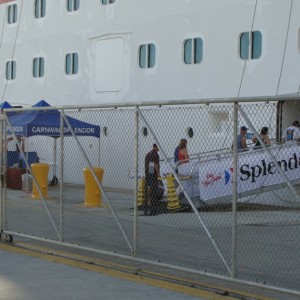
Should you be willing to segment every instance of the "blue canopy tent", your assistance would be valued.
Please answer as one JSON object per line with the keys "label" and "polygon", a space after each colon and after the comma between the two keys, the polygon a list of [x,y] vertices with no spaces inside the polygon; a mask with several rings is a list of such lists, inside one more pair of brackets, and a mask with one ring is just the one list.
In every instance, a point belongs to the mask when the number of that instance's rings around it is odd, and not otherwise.
{"label": "blue canopy tent", "polygon": [[[56,141],[60,136],[60,131],[61,113],[57,110],[32,110],[9,116],[8,117],[9,122],[13,129],[15,135],[20,135],[26,137],[37,136],[48,136],[54,138],[54,166],[56,165]],[[100,138],[100,126],[95,125],[73,118],[69,116],[65,116],[71,126],[76,136],[90,136]],[[64,120],[63,131],[64,131],[63,136],[72,136],[72,134],[65,121]],[[45,100],[41,100],[32,107],[51,107]],[[56,168],[54,167],[54,177],[53,180],[57,180],[56,175]],[[7,130],[8,134],[12,132],[10,126],[8,126]]]}
{"label": "blue canopy tent", "polygon": [[[19,162],[19,159],[17,153],[14,151],[7,151],[7,162],[8,166],[12,166],[15,163]],[[2,111],[5,109],[10,109],[14,108],[9,102],[5,101],[3,101],[0,105],[0,110]],[[10,116],[11,116],[18,113],[19,112],[8,112],[7,115]],[[9,138],[7,138],[6,143],[8,143],[14,139],[11,137]]]}
{"label": "blue canopy tent", "polygon": [[2,102],[0,105],[0,109],[2,110],[3,109],[10,108],[14,108],[6,101]]}
{"label": "blue canopy tent", "polygon": [[[9,109],[14,108],[9,102],[5,101],[1,103],[0,106],[0,110],[3,111],[5,109]],[[11,115],[13,115],[19,113],[17,112],[9,112],[6,114]]]}
{"label": "blue canopy tent", "polygon": [[[37,135],[55,137],[60,137],[60,123],[61,113],[57,110],[33,110],[31,111],[26,111],[15,115],[9,116],[9,122],[13,128],[14,133],[17,135],[21,135],[25,137],[28,137]],[[79,120],[71,117],[67,115],[66,117],[72,128],[77,136],[92,136],[100,138],[100,126],[95,125],[85,122]],[[51,107],[46,101],[42,100],[32,107]],[[72,134],[68,127],[64,121],[64,136],[71,136]],[[10,128],[8,128],[8,132],[12,132]]]}

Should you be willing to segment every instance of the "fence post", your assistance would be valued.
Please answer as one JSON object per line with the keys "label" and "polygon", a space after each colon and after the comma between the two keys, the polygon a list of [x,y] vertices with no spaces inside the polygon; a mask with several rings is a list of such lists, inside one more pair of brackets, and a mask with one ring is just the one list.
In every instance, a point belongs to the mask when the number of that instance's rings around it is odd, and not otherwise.
{"label": "fence post", "polygon": [[3,123],[5,115],[2,113],[1,112],[0,125],[0,149],[3,151],[0,151],[0,173],[1,177],[0,194],[1,198],[0,199],[0,234],[4,229],[4,210],[3,212],[4,206],[3,204],[4,200],[4,156],[4,152],[3,150],[5,149],[3,141],[5,135],[3,133]]}
{"label": "fence post", "polygon": [[[64,174],[63,169],[63,165],[64,159],[63,155],[64,141],[64,136],[63,132],[64,128],[64,121],[62,113],[60,115],[60,168],[59,166],[60,174],[60,197],[59,195],[60,201],[60,233],[59,238],[60,242],[63,242],[64,240],[64,206],[63,199],[64,201],[63,194],[63,184],[64,180],[63,175]],[[54,162],[55,164],[56,162],[56,158]],[[55,175],[56,177],[56,173],[55,171]]]}
{"label": "fence post", "polygon": [[234,123],[233,137],[233,180],[232,184],[233,188],[232,209],[232,256],[231,277],[235,279],[236,273],[236,237],[237,215],[237,169],[238,165],[237,146],[238,124],[238,104],[236,101],[233,106],[234,112],[234,119],[233,125]]}
{"label": "fence post", "polygon": [[6,223],[7,213],[6,209],[7,195],[7,177],[6,179],[7,173],[7,115],[3,113],[1,113],[0,118],[0,154],[1,152],[0,159],[1,159],[0,163],[1,169],[0,167],[1,183],[1,192],[0,197],[1,195],[0,204],[0,232],[4,231],[6,228]]}
{"label": "fence post", "polygon": [[133,231],[133,257],[137,257],[138,242],[137,238],[138,234],[138,222],[137,217],[138,207],[137,202],[138,204],[138,159],[139,137],[138,133],[139,123],[139,116],[137,106],[135,108],[135,139],[134,143],[135,151],[135,160],[134,185],[134,218],[133,222],[134,226]]}

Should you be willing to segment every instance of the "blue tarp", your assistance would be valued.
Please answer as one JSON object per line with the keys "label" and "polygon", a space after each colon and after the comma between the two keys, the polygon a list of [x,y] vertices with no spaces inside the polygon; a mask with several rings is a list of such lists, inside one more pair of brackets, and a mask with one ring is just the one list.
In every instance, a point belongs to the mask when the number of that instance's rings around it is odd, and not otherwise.
{"label": "blue tarp", "polygon": [[[21,135],[27,137],[38,135],[43,136],[60,137],[60,119],[61,113],[57,110],[35,110],[33,111],[27,111],[17,114],[9,116],[9,123],[11,124],[16,135]],[[100,126],[95,125],[85,122],[79,120],[71,117],[70,116],[66,116],[67,119],[75,132],[76,136],[92,136],[100,138]],[[46,101],[42,100],[32,107],[48,107],[50,106]],[[71,136],[72,134],[67,125],[64,121],[64,136]],[[9,134],[11,131],[10,126],[7,126]]]}

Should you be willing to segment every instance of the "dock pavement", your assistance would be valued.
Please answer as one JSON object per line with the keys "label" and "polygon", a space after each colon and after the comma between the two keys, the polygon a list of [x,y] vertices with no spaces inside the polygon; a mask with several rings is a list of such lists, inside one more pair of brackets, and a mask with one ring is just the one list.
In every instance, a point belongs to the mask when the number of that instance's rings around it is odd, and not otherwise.
{"label": "dock pavement", "polygon": [[118,299],[127,300],[142,299],[146,300],[155,299],[189,300],[196,299],[230,300],[237,299],[252,299],[266,300],[273,299],[296,300],[296,296],[225,281],[193,275],[157,267],[132,261],[125,261],[119,258],[93,256],[83,252],[74,253],[55,245],[51,247],[23,239],[9,243],[2,239],[0,243],[0,300],[34,300],[87,299],[91,300],[96,299],[114,300]]}

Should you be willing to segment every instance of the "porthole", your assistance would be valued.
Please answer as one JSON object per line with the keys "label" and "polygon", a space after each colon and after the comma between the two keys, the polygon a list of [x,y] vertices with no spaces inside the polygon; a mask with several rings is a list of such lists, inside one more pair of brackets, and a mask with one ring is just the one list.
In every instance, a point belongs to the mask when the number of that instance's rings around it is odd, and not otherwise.
{"label": "porthole", "polygon": [[148,131],[146,127],[144,127],[143,126],[142,131],[143,136],[147,136],[148,135]]}
{"label": "porthole", "polygon": [[194,132],[193,133],[193,128],[192,127],[188,127],[186,130],[187,134],[189,138],[193,138]]}
{"label": "porthole", "polygon": [[106,137],[107,135],[107,131],[108,129],[105,125],[103,128],[103,133]]}

